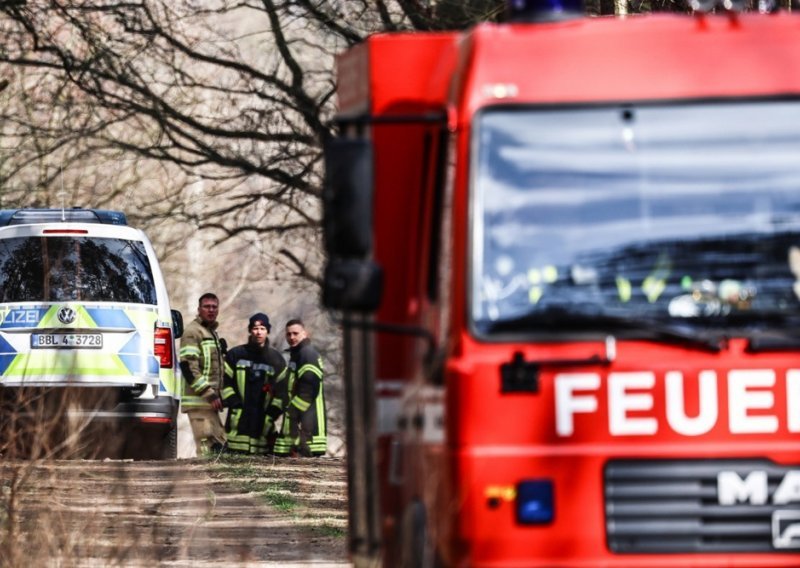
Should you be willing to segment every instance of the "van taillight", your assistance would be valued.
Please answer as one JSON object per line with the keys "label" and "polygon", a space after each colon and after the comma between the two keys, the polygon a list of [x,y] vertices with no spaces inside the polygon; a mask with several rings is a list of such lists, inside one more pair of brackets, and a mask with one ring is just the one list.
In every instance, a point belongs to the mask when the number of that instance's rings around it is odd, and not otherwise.
{"label": "van taillight", "polygon": [[159,360],[161,368],[172,368],[173,364],[173,345],[171,328],[165,327],[156,327],[154,337],[154,354]]}

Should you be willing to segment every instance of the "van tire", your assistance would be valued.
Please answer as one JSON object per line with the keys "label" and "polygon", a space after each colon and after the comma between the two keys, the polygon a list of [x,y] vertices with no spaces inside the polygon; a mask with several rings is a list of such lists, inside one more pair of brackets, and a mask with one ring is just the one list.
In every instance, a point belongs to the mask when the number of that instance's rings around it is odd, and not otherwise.
{"label": "van tire", "polygon": [[177,418],[172,422],[172,426],[163,441],[161,459],[168,460],[173,460],[177,459],[178,433]]}
{"label": "van tire", "polygon": [[165,434],[153,432],[152,430],[135,430],[128,432],[127,439],[123,452],[122,459],[132,459],[137,461],[144,460],[172,460],[177,458],[177,420],[173,420],[170,428]]}

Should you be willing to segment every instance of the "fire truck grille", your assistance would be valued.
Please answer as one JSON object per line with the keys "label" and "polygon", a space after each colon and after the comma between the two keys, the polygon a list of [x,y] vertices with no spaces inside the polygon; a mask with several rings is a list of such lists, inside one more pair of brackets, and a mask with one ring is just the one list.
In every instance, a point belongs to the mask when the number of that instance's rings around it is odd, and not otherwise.
{"label": "fire truck grille", "polygon": [[664,460],[630,461],[609,461],[604,472],[606,524],[609,549],[616,553],[776,552],[800,553],[800,539],[793,536],[800,527],[800,508],[796,501],[775,504],[774,493],[790,469],[798,473],[798,467],[782,467],[765,460],[706,460],[692,461]]}

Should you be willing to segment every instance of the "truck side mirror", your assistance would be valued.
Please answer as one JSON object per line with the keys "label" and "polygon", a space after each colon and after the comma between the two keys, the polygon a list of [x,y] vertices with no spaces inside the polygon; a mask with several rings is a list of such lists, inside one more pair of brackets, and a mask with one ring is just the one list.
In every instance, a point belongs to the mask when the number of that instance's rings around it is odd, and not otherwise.
{"label": "truck side mirror", "polygon": [[331,259],[326,266],[324,276],[322,303],[326,308],[362,312],[376,311],[380,304],[382,292],[383,274],[382,269],[375,263],[368,260],[352,259]]}
{"label": "truck side mirror", "polygon": [[366,258],[370,254],[372,246],[373,198],[373,154],[371,142],[365,139],[330,138],[324,144],[325,174],[322,197],[323,201],[323,227],[325,246],[330,257]]}
{"label": "truck side mirror", "polygon": [[173,337],[176,339],[180,338],[183,334],[184,329],[184,325],[181,311],[175,309],[171,309],[172,325]]}

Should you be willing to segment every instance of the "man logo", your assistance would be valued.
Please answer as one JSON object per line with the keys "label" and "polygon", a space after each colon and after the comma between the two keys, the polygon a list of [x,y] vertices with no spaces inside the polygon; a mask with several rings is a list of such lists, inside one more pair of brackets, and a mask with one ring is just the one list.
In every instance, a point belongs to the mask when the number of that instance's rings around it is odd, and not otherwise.
{"label": "man logo", "polygon": [[772,526],[773,546],[777,549],[796,549],[800,548],[800,511],[796,510],[779,510],[772,513]]}
{"label": "man logo", "polygon": [[58,310],[57,315],[59,321],[64,324],[70,324],[74,322],[76,318],[76,314],[75,310],[68,306],[63,306]]}
{"label": "man logo", "polygon": [[736,471],[721,471],[717,477],[717,485],[718,501],[720,505],[735,505],[741,503],[748,503],[752,505],[765,505],[770,501],[775,505],[786,505],[800,503],[800,470],[789,470],[785,472],[770,498],[768,476],[766,471],[755,470],[750,472],[743,478]]}
{"label": "man logo", "polygon": [[743,476],[734,471],[720,471],[717,477],[717,491],[718,503],[723,506],[731,506],[745,504],[757,506],[782,506],[791,508],[776,509],[771,512],[772,536],[773,549],[800,549],[800,511],[797,507],[800,502],[800,469],[782,471],[782,475],[771,494],[768,472],[763,470],[753,470]]}

